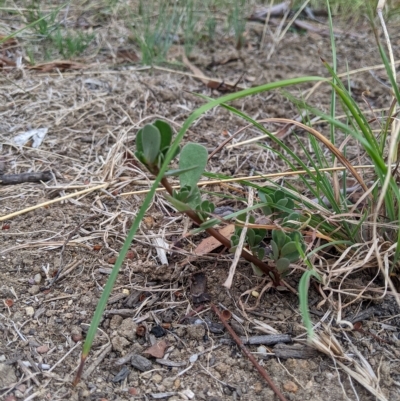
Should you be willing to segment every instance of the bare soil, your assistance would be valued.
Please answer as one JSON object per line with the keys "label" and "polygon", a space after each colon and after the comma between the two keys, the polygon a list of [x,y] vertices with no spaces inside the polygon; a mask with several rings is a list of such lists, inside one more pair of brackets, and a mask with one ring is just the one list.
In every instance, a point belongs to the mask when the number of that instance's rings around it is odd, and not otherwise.
{"label": "bare soil", "polygon": [[[192,224],[171,209],[161,195],[157,195],[135,239],[115,285],[80,384],[74,388],[71,383],[77,368],[86,331],[113,264],[143,198],[141,194],[123,194],[148,188],[150,178],[132,156],[135,134],[141,126],[158,118],[165,119],[177,130],[191,112],[204,101],[190,92],[216,97],[222,92],[207,88],[200,80],[180,72],[191,72],[181,64],[167,66],[177,72],[141,68],[139,64],[110,62],[107,54],[100,54],[87,69],[43,72],[15,68],[3,73],[2,84],[0,166],[4,174],[52,170],[55,178],[48,182],[0,186],[0,212],[3,216],[104,183],[108,186],[3,220],[0,232],[0,295],[2,300],[0,326],[0,399],[47,400],[143,400],[160,399],[177,400],[275,400],[274,393],[232,341],[206,302],[203,309],[190,318],[182,319],[198,305],[192,303],[191,278],[194,272],[203,272],[208,277],[207,289],[213,303],[234,313],[232,324],[239,335],[252,336],[273,332],[291,335],[294,343],[306,348],[306,333],[302,323],[296,293],[270,288],[263,293],[267,280],[254,276],[248,263],[240,262],[230,291],[223,287],[232,258],[226,253],[193,257],[193,251],[205,235],[182,239]],[[320,59],[331,60],[329,37],[310,32],[289,31],[267,61],[271,41],[259,50],[263,24],[249,23],[245,46],[238,52],[232,38],[204,44],[191,55],[190,61],[207,75],[228,82],[239,81],[245,87],[305,75],[329,76]],[[343,309],[341,319],[350,321],[362,311],[369,311],[362,320],[362,331],[350,331],[336,325],[338,294],[332,291],[325,301],[313,285],[310,289],[310,307],[314,324],[337,340],[345,354],[370,370],[370,386],[380,389],[383,399],[393,401],[400,400],[399,309],[391,296],[359,299]],[[338,401],[378,399],[333,359],[320,352],[304,359],[276,358],[274,346],[248,345],[288,400]],[[211,160],[207,170],[230,175],[277,172],[283,168],[273,154],[252,145],[223,150]],[[381,63],[373,37],[366,23],[358,22],[356,26],[344,27],[349,34],[337,36],[338,71],[344,72]],[[207,113],[193,125],[185,140],[200,142],[212,151],[246,123],[219,108]],[[278,117],[296,118],[297,110],[280,92],[272,92],[237,101],[233,104],[255,118]],[[348,78],[356,100],[367,110],[362,93],[373,108],[389,107],[391,93],[365,70]],[[39,148],[15,146],[12,139],[18,134],[36,128],[48,128],[47,136]],[[165,358],[179,366],[166,366],[144,352],[157,341],[167,342]],[[329,111],[329,88],[320,86],[309,101]],[[217,185],[207,190],[246,197],[246,189],[236,184],[228,188]],[[156,247],[157,238],[170,247],[175,245],[176,252],[167,252],[168,265],[161,264]],[[144,373],[131,365],[131,356],[135,354],[148,358]],[[371,280],[371,272],[349,279],[352,285],[361,287]],[[244,204],[210,195],[219,207],[227,204],[239,209]],[[302,271],[296,269],[287,280],[293,290],[297,288]],[[392,41],[396,59],[400,56],[400,35],[394,29]],[[169,62],[179,61],[180,47],[176,45],[170,49]],[[255,130],[248,129],[232,143],[259,135]],[[298,148],[297,140],[291,135],[284,139],[291,147]],[[350,157],[359,157],[359,148],[349,146]],[[343,294],[340,301],[345,304],[355,299]],[[298,95],[311,86],[303,86],[291,92]],[[342,357],[341,362],[354,371],[355,367]],[[308,138],[303,132],[297,133],[307,144]],[[251,290],[256,290],[262,296],[255,298]],[[62,275],[51,285],[58,271]]]}

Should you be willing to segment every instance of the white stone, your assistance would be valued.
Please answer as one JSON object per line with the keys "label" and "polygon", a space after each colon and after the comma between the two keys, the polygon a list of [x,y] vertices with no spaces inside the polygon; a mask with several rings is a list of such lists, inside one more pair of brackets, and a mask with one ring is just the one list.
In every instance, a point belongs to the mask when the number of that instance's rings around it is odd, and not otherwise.
{"label": "white stone", "polygon": [[26,307],[25,311],[26,309],[26,312],[27,316],[32,317],[33,317],[35,312],[33,307],[29,306],[30,307]]}

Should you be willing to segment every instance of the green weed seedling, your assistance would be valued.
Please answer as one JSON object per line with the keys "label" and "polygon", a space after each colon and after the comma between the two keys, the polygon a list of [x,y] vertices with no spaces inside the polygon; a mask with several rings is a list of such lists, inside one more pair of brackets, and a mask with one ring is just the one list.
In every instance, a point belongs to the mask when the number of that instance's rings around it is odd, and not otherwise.
{"label": "green weed seedling", "polygon": [[84,52],[96,35],[93,33],[88,33],[80,32],[76,33],[68,32],[64,33],[59,27],[53,36],[51,34],[50,38],[60,54],[67,59],[71,58]]}
{"label": "green weed seedling", "polygon": [[[304,248],[302,235],[297,231],[291,231],[285,232],[283,228],[294,230],[299,227],[301,217],[300,213],[293,211],[295,205],[293,200],[287,197],[284,192],[279,189],[274,192],[269,194],[259,191],[259,197],[264,205],[261,209],[267,218],[274,221],[279,221],[280,229],[272,230],[271,234],[272,238],[270,242],[271,252],[267,253],[263,242],[267,234],[267,230],[262,228],[248,228],[246,234],[245,243],[256,257],[261,260],[267,257],[268,263],[274,265],[282,278],[286,276],[289,272],[289,265],[299,260],[300,255],[297,249],[297,243],[300,243],[302,248]],[[242,227],[236,227],[235,232],[231,239],[232,246],[230,251],[235,252],[242,231]],[[264,273],[252,263],[252,267],[255,274],[260,276]],[[250,215],[248,221],[251,224],[255,224],[255,217]],[[238,216],[238,220],[244,222],[246,219],[246,214]],[[269,273],[274,280],[273,272]]]}

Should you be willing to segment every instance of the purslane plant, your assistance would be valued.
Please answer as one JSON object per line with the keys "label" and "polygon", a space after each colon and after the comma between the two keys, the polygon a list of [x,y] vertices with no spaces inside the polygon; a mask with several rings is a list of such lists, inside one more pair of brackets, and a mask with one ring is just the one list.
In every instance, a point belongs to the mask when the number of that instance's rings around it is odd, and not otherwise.
{"label": "purslane plant", "polygon": [[[202,200],[197,184],[205,169],[208,156],[206,148],[196,143],[188,143],[182,149],[175,152],[175,156],[179,155],[179,169],[167,171],[161,181],[168,194],[165,195],[167,200],[180,212],[184,213],[198,225],[229,249],[235,249],[237,234],[241,229],[237,231],[230,241],[213,228],[208,221],[215,207],[209,200]],[[299,254],[289,246],[284,246],[292,240],[287,241],[288,236],[283,233],[283,237],[278,234],[273,234],[279,239],[275,245],[269,263],[264,261],[265,252],[260,245],[266,234],[266,230],[258,229],[249,229],[246,236],[248,248],[251,252],[243,251],[241,256],[249,261],[257,272],[269,274],[276,285],[279,285],[281,275],[287,273],[290,262],[299,259]],[[172,140],[172,131],[170,125],[158,119],[152,124],[148,124],[139,131],[136,140],[136,156],[152,174],[158,175],[160,167],[163,162]],[[280,206],[294,206],[293,202],[283,196],[275,206],[274,199],[263,193],[261,198],[267,202],[262,204],[263,210],[269,212]],[[172,175],[179,176],[180,190],[173,190],[167,177]],[[281,218],[289,214],[288,213],[280,211]],[[281,198],[281,193],[277,191],[276,196]],[[292,251],[288,254],[289,247]],[[275,247],[279,245],[276,252]]]}

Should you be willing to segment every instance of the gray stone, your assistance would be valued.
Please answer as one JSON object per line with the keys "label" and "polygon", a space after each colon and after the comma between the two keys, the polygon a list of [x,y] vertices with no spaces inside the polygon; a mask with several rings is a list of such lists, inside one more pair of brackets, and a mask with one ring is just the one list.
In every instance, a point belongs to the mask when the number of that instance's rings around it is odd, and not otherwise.
{"label": "gray stone", "polygon": [[121,323],[117,330],[119,335],[123,336],[124,337],[128,340],[132,342],[136,339],[136,336],[137,324],[133,322],[132,318],[125,318]]}
{"label": "gray stone", "polygon": [[2,363],[0,363],[0,388],[10,387],[11,385],[15,384],[18,380],[15,373],[14,369],[11,365],[7,365]]}
{"label": "gray stone", "polygon": [[140,355],[136,354],[132,356],[131,361],[131,365],[137,369],[143,372],[151,370],[153,367],[151,361]]}
{"label": "gray stone", "polygon": [[187,334],[189,338],[194,340],[201,341],[202,341],[205,334],[205,330],[204,326],[200,324],[201,325],[191,325],[187,327]]}
{"label": "gray stone", "polygon": [[130,342],[126,339],[124,337],[118,336],[116,336],[111,339],[112,346],[114,351],[118,351],[119,352],[123,355],[125,354],[125,348],[129,346],[130,344]]}
{"label": "gray stone", "polygon": [[28,293],[31,295],[35,295],[39,293],[40,291],[40,286],[38,285],[33,285],[28,289]]}

